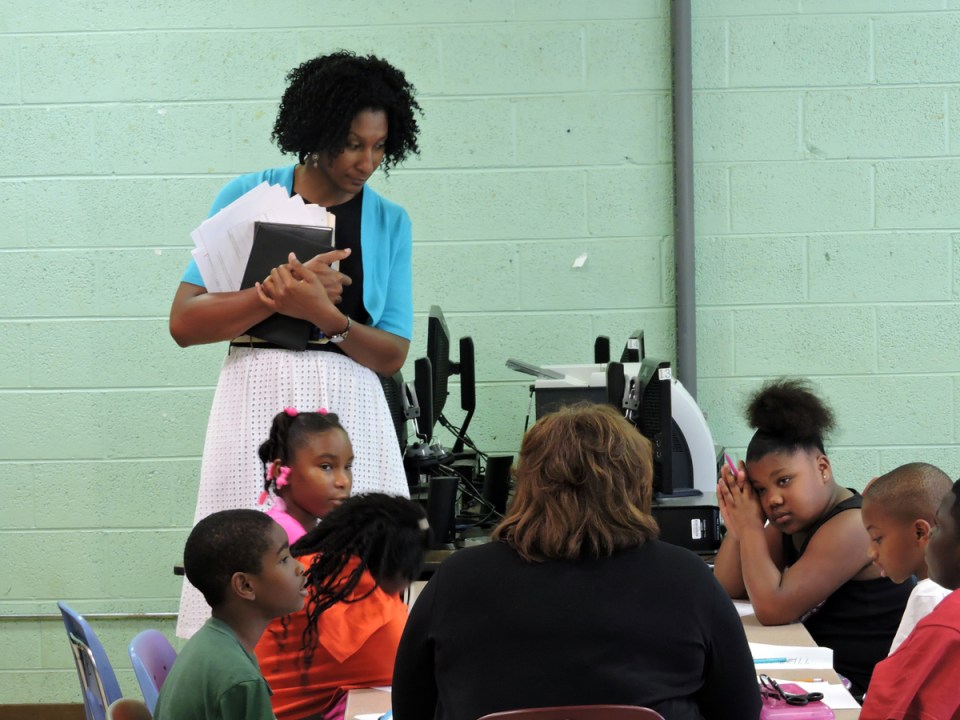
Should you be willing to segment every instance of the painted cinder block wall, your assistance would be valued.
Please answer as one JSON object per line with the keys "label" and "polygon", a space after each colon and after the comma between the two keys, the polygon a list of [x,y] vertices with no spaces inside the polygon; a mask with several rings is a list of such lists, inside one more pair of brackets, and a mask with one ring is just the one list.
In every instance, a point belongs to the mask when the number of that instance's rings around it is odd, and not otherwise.
{"label": "painted cinder block wall", "polygon": [[[414,220],[416,332],[410,360],[423,353],[427,308],[440,303],[454,336],[472,335],[478,351],[479,406],[471,434],[484,451],[511,452],[517,447],[527,408],[527,379],[503,367],[508,355],[542,363],[586,362],[598,333],[620,341],[635,327],[645,328],[649,352],[674,357],[669,17],[664,0],[449,0],[258,3],[47,3],[0,0],[0,263],[0,333],[6,349],[0,375],[0,702],[77,702],[76,679],[59,620],[3,620],[19,614],[52,614],[60,598],[87,612],[175,612],[180,582],[171,574],[192,517],[203,432],[223,346],[178,349],[165,330],[169,303],[190,248],[189,231],[203,218],[218,187],[235,174],[286,162],[268,140],[286,70],[317,53],[340,47],[381,54],[405,70],[418,87],[424,109],[422,155],[373,185],[406,206]],[[831,446],[838,476],[854,487],[902,461],[927,458],[957,476],[960,458],[954,448],[957,362],[957,188],[960,172],[952,118],[958,111],[957,0],[849,0],[841,5],[829,0],[694,0],[694,50],[699,396],[717,442],[740,452],[749,435],[739,415],[745,393],[764,378],[783,373],[810,375],[836,407],[842,427]],[[143,626],[173,632],[169,619],[95,621],[127,693],[138,693],[126,657],[126,643]],[[454,386],[451,419],[460,420]],[[571,266],[586,251],[584,268]]]}

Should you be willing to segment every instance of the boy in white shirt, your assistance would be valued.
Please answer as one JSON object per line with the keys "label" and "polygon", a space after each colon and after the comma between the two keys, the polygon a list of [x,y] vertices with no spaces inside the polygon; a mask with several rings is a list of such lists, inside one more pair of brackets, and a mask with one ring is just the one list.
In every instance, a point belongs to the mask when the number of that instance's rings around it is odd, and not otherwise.
{"label": "boy in white shirt", "polygon": [[911,594],[890,650],[891,655],[916,626],[950,591],[942,587],[929,578],[924,553],[939,505],[953,483],[941,469],[926,463],[911,463],[899,467],[890,472],[871,481],[863,492],[862,519],[870,538],[870,556],[881,572],[896,583],[902,583],[914,575],[918,582]]}

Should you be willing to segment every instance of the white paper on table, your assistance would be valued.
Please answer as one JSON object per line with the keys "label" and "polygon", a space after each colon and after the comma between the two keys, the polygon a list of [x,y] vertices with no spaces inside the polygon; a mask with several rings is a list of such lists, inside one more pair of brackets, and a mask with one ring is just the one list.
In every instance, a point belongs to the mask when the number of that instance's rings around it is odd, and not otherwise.
{"label": "white paper on table", "polygon": [[[833,669],[833,650],[826,647],[816,647],[776,645],[750,642],[749,646],[758,671],[791,668],[810,668]],[[786,661],[757,663],[757,660],[767,658],[786,658]]]}
{"label": "white paper on table", "polygon": [[807,693],[818,692],[823,694],[823,702],[832,709],[857,709],[861,707],[846,688],[842,684],[819,681],[802,681],[787,679],[773,678],[780,684],[790,683],[800,686]]}
{"label": "white paper on table", "polygon": [[755,614],[755,612],[751,602],[747,600],[733,600],[733,603],[737,610],[739,616],[742,617],[750,616]]}

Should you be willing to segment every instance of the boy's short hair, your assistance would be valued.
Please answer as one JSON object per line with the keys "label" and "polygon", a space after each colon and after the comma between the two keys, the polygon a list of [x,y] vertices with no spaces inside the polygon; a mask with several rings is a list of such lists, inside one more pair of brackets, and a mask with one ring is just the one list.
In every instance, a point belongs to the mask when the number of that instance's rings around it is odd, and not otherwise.
{"label": "boy's short hair", "polygon": [[903,465],[873,480],[863,492],[863,497],[878,505],[884,512],[897,519],[907,522],[922,519],[933,525],[937,510],[943,498],[951,489],[952,481],[942,470],[928,463],[917,462]]}
{"label": "boy's short hair", "polygon": [[233,509],[214,513],[200,520],[191,532],[186,542],[184,552],[184,570],[188,581],[201,592],[209,605],[215,608],[225,600],[230,580],[235,572],[261,573],[263,554],[269,549],[268,532],[276,524],[273,519],[261,511],[246,509]]}
{"label": "boy's short hair", "polygon": [[952,491],[955,497],[951,509],[951,513],[956,527],[960,528],[960,480],[958,480],[952,484]]}

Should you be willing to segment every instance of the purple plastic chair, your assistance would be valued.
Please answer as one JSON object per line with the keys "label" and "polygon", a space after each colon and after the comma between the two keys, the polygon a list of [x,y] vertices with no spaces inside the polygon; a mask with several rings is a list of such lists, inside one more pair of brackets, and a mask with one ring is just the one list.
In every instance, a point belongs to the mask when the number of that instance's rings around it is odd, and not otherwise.
{"label": "purple plastic chair", "polygon": [[154,711],[160,690],[176,658],[177,652],[162,633],[152,628],[141,632],[133,638],[128,649],[129,654],[145,703],[152,715]]}
{"label": "purple plastic chair", "polygon": [[107,710],[110,704],[121,698],[121,692],[115,674],[104,649],[96,634],[82,616],[63,602],[58,603],[78,673],[87,720],[106,720]]}

